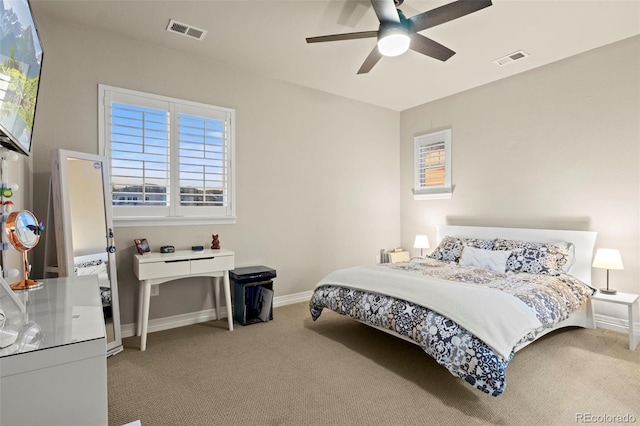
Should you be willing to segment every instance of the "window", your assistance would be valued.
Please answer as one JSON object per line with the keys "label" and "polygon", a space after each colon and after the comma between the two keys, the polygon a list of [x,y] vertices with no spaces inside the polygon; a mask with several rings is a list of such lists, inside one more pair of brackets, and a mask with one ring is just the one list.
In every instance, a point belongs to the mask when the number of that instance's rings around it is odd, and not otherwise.
{"label": "window", "polygon": [[106,86],[99,85],[100,151],[110,160],[110,174],[114,222],[120,226],[134,225],[138,226],[184,224],[235,223],[233,143],[235,114],[234,110]]}
{"label": "window", "polygon": [[418,200],[451,198],[452,194],[451,175],[451,129],[445,130],[415,137],[414,140],[414,199]]}

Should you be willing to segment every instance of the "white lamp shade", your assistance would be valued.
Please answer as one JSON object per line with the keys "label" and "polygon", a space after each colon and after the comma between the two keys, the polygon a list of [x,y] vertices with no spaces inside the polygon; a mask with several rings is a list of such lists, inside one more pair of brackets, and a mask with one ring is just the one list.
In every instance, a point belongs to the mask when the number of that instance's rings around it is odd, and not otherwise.
{"label": "white lamp shade", "polygon": [[624,269],[619,250],[612,249],[601,248],[597,250],[592,266],[596,268],[608,269],[613,270],[620,270]]}
{"label": "white lamp shade", "polygon": [[416,235],[414,243],[414,248],[418,248],[422,249],[426,248],[430,248],[429,240],[427,235]]}

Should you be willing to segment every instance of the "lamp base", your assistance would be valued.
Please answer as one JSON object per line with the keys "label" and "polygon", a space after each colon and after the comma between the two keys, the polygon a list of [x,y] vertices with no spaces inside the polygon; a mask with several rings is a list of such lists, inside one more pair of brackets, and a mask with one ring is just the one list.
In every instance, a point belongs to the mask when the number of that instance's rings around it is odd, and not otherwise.
{"label": "lamp base", "polygon": [[612,295],[617,293],[617,290],[608,288],[600,288],[599,290],[601,293],[608,294]]}
{"label": "lamp base", "polygon": [[15,291],[28,290],[36,289],[42,287],[44,282],[40,281],[41,282],[30,280],[30,279],[26,279],[11,285],[11,289]]}

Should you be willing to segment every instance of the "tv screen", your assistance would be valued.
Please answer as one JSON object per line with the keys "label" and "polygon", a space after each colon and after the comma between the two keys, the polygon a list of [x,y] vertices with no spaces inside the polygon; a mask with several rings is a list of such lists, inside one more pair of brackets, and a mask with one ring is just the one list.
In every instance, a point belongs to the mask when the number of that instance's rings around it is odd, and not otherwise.
{"label": "tv screen", "polygon": [[0,144],[10,149],[29,155],[31,151],[32,135],[43,53],[36,27],[28,0],[0,0]]}

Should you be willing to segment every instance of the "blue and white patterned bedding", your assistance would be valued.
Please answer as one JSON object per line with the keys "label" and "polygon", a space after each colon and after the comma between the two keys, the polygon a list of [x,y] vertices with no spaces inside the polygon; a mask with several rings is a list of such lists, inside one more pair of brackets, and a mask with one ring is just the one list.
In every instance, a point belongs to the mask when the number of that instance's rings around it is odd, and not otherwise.
{"label": "blue and white patterned bedding", "polygon": [[[91,275],[97,275],[100,286],[100,292],[103,306],[110,306],[112,302],[111,290],[108,276],[107,263],[106,261],[100,258],[74,264],[74,273],[76,276]],[[103,257],[103,254],[98,255]]]}
{"label": "blue and white patterned bedding", "polygon": [[[452,320],[428,308],[403,300],[386,295],[364,291],[357,288],[326,284],[316,288],[310,301],[311,316],[316,321],[325,307],[335,312],[396,333],[416,342],[423,350],[451,372],[479,390],[494,396],[502,395],[506,386],[506,368],[514,352],[506,359],[496,354],[489,346]],[[389,268],[429,277],[484,286],[505,292],[519,299],[531,309],[542,324],[540,328],[523,336],[518,344],[533,340],[545,330],[566,319],[585,302],[594,290],[574,277],[564,274],[556,276],[509,272],[502,274],[475,267],[464,267],[427,258],[399,264],[381,264],[379,268]]]}

